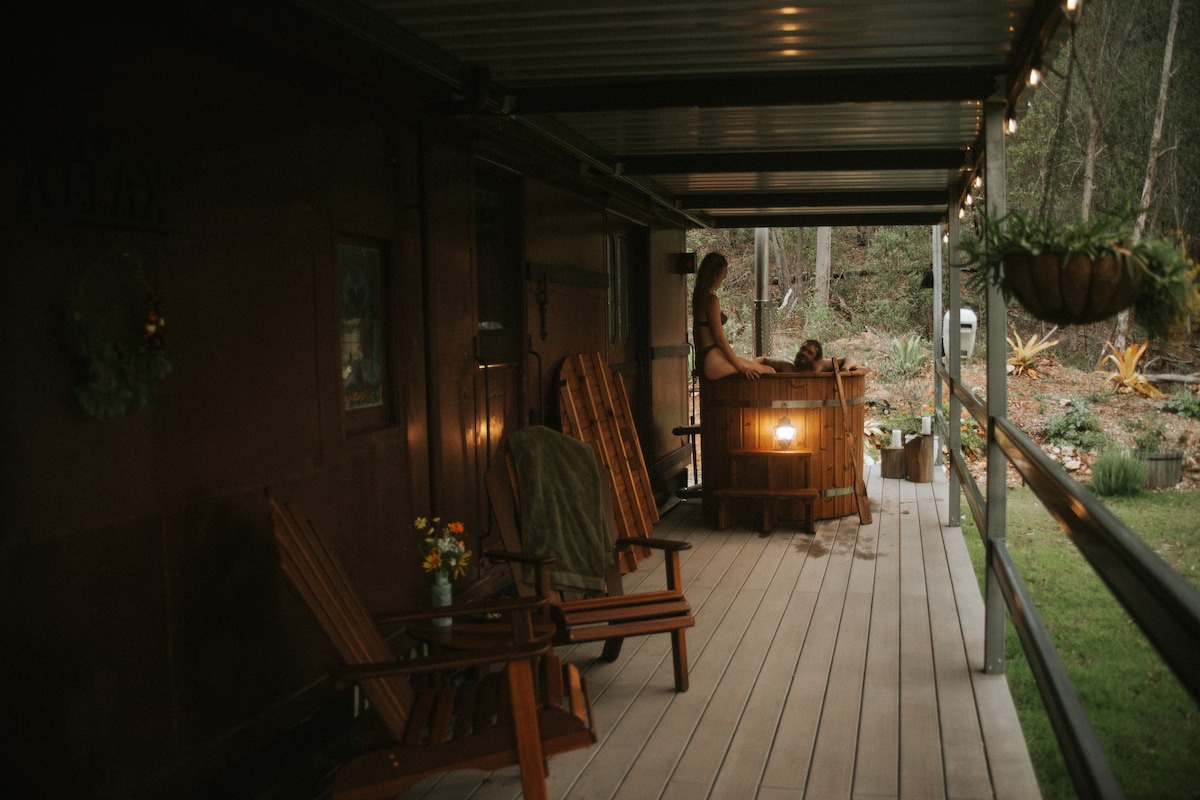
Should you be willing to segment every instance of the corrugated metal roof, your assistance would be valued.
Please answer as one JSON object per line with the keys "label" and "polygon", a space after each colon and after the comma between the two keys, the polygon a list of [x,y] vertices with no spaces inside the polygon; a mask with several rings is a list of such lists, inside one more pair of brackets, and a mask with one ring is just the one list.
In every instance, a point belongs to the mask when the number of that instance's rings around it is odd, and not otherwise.
{"label": "corrugated metal roof", "polygon": [[585,161],[591,169],[622,179],[703,224],[828,224],[855,219],[937,222],[962,192],[982,153],[984,99],[997,94],[1019,113],[1028,66],[1053,56],[1063,12],[1056,0],[965,0],[900,3],[883,0],[833,0],[788,4],[746,0],[362,0],[294,0],[468,97],[485,90],[484,113],[508,115]]}

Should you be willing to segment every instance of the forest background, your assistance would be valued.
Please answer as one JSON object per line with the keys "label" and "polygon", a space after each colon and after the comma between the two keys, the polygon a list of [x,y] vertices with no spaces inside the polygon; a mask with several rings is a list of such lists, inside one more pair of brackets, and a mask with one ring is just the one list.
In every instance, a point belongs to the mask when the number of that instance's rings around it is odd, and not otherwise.
{"label": "forest background", "polygon": [[[1070,48],[1065,46],[1044,72],[1044,81],[1006,143],[1007,207],[1032,213],[1043,207],[1055,220],[1088,217],[1132,199],[1147,210],[1144,233],[1178,236],[1190,245],[1200,231],[1200,87],[1200,7],[1175,0],[1104,0],[1086,4],[1074,34],[1075,60],[1069,82]],[[933,337],[932,295],[920,285],[934,259],[931,227],[770,228],[769,233],[770,294],[763,304],[772,356],[791,358],[802,340],[811,336],[846,350],[861,334],[910,339],[919,335],[927,345]],[[689,232],[689,248],[701,257],[712,250],[725,254],[731,264],[721,302],[730,319],[725,331],[738,353],[754,354],[755,312],[754,233],[753,229],[700,229]],[[1112,341],[1141,341],[1141,331],[1122,319],[1058,330],[1052,358],[1079,370],[1094,371]],[[1154,342],[1142,361],[1143,371],[1195,374],[1200,357],[1200,319],[1173,342]],[[1013,302],[1008,309],[1008,328],[1025,337],[1050,331]],[[983,291],[964,276],[963,305],[976,311],[980,332],[987,326]],[[979,231],[984,186],[961,224],[965,237]],[[943,245],[942,264],[953,264],[960,258]],[[975,357],[984,356],[980,335]]]}

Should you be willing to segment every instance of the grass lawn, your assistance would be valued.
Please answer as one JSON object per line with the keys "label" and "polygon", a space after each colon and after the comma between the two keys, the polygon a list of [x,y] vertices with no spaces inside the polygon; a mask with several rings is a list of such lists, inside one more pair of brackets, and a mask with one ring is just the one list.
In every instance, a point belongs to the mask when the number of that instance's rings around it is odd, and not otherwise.
{"label": "grass lawn", "polygon": [[[1008,490],[1007,543],[1128,798],[1200,798],[1200,710],[1080,554],[1028,488]],[[1200,492],[1145,492],[1133,498],[1105,498],[1104,504],[1194,586],[1200,588]],[[1015,632],[1010,623],[1006,640],[1007,663],[1006,672],[1044,796],[1052,800],[1077,797]],[[964,535],[982,585],[983,546],[968,512],[963,524]]]}

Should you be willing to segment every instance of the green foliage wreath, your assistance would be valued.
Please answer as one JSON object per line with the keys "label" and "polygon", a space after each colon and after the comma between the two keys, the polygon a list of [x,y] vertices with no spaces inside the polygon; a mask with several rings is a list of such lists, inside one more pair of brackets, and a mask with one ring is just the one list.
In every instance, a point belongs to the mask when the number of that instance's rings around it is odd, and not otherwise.
{"label": "green foliage wreath", "polygon": [[[155,407],[157,384],[174,369],[164,352],[164,321],[157,295],[147,285],[139,270],[138,278],[149,294],[149,303],[140,336],[117,340],[110,336],[102,319],[87,315],[76,309],[68,315],[69,346],[73,355],[81,359],[86,377],[74,387],[74,394],[84,412],[95,418],[106,419]],[[81,280],[80,293],[84,290]]]}

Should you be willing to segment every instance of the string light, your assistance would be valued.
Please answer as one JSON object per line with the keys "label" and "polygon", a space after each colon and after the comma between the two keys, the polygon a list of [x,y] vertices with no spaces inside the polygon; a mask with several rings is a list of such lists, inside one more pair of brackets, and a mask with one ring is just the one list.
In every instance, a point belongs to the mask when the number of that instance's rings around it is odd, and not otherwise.
{"label": "string light", "polygon": [[1018,125],[1015,114],[1010,113],[1006,118],[1005,123],[1006,133],[1012,134],[1017,131]]}
{"label": "string light", "polygon": [[1036,65],[1029,70],[1027,82],[1029,86],[1035,88],[1040,85],[1042,78],[1042,72]]}

